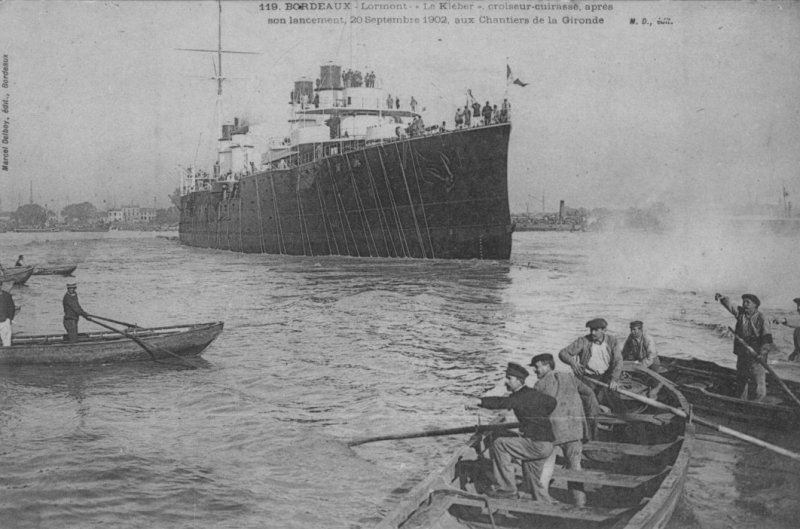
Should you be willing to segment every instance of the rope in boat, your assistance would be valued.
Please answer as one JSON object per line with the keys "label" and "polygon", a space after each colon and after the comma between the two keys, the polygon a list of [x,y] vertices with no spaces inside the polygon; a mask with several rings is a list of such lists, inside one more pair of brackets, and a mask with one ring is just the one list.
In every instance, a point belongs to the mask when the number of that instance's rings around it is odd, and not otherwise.
{"label": "rope in boat", "polygon": [[[329,225],[329,220],[327,217],[327,209],[321,192],[318,178],[315,186],[317,190],[318,200],[319,198],[321,212],[328,250],[328,255],[334,255],[331,245],[330,238],[328,232]],[[330,228],[331,233],[333,233],[332,225]],[[337,254],[338,252],[338,244],[337,246]],[[335,237],[334,235],[334,243],[335,241]]]}
{"label": "rope in boat", "polygon": [[[420,201],[425,228],[428,238],[431,250],[431,257],[435,259],[435,252],[430,230],[427,219],[424,203],[424,199],[419,182],[420,178],[419,174],[417,171],[417,163],[418,161],[414,155],[415,151],[409,145],[411,156],[411,164],[414,171],[415,179]],[[421,174],[421,167],[420,172]]]}
{"label": "rope in boat", "polygon": [[[334,191],[334,196],[339,214],[340,220],[341,222],[343,218],[342,226],[346,225],[355,246],[355,250],[356,256],[361,257],[356,239],[354,235],[350,224],[349,217],[340,196],[335,180],[335,176],[330,164],[330,160],[328,157],[327,162],[329,173],[331,176],[331,181]],[[345,244],[348,255],[352,255],[349,248],[349,244],[347,242],[347,235],[345,232]],[[344,216],[342,213],[344,210]]]}
{"label": "rope in boat", "polygon": [[270,171],[270,181],[272,193],[272,198],[275,217],[275,223],[277,238],[278,251],[281,255],[285,254],[285,244],[283,238],[283,234],[277,200],[274,184],[274,174]]}
{"label": "rope in boat", "polygon": [[366,239],[367,232],[368,233],[374,247],[376,256],[379,253],[374,239],[365,207],[358,191],[358,187],[353,169],[347,154],[343,154],[347,163],[350,174],[351,183],[353,188],[355,201],[359,209],[359,213],[364,229],[365,242],[367,243],[367,248],[371,257],[373,256],[372,251],[369,246],[369,239]]}
{"label": "rope in boat", "polygon": [[392,190],[381,151],[381,150],[386,148],[383,144],[378,147],[378,155],[388,193],[394,214],[402,251],[403,249],[403,257],[408,257],[410,253],[407,240],[405,236],[405,231],[402,225],[398,207]]}
{"label": "rope in boat", "polygon": [[398,254],[391,233],[389,224],[380,196],[368,159],[366,150],[364,153],[364,161],[371,187],[375,195],[378,206],[378,217],[381,225],[381,229],[384,233],[384,242],[386,246],[386,255],[391,256],[389,249],[389,243],[391,243],[394,254],[396,257]]}
{"label": "rope in boat", "polygon": [[265,248],[262,217],[260,196],[258,184],[258,177],[254,176],[253,181],[254,179],[256,193],[257,213],[258,218],[259,238],[259,245],[261,253],[265,253]]}
{"label": "rope in boat", "polygon": [[[395,147],[397,152],[399,165],[403,176],[404,182],[409,203],[409,207],[414,223],[415,228],[423,258],[427,258],[427,254],[424,247],[424,243],[416,215],[414,206],[409,187],[407,178],[404,167],[405,163],[405,158],[401,156],[399,146],[395,142]],[[407,144],[404,146],[404,150]]]}

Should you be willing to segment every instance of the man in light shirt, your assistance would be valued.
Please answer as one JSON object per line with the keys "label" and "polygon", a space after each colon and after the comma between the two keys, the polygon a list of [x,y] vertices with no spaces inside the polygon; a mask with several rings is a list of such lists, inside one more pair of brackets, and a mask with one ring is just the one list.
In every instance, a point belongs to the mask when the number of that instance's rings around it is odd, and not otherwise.
{"label": "man in light shirt", "polygon": [[621,344],[616,336],[606,332],[607,322],[604,318],[597,318],[587,321],[586,326],[589,330],[589,334],[580,337],[559,352],[559,359],[569,365],[576,376],[597,391],[599,401],[617,409],[617,399],[598,385],[585,376],[592,377],[607,383],[613,391],[618,388],[623,366],[623,360],[621,350]]}

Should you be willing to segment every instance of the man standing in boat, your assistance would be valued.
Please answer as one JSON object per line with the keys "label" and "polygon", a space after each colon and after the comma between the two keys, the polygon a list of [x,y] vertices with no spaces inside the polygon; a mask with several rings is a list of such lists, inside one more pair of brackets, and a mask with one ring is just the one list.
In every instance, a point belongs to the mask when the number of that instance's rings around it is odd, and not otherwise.
{"label": "man standing in boat", "polygon": [[760,356],[756,360],[746,346],[739,341],[735,339],[733,352],[737,355],[737,368],[736,391],[739,398],[760,401],[766,396],[766,369],[759,361],[767,362],[767,356],[773,345],[770,321],[759,311],[760,301],[758,297],[752,294],[742,294],[742,306],[737,306],[731,303],[728,297],[717,293],[714,298],[736,317],[735,333]]}
{"label": "man standing in boat", "polygon": [[[556,372],[553,355],[544,353],[533,357],[531,363],[538,380],[534,386],[535,390],[555,398],[557,402],[555,410],[549,415],[553,432],[555,448],[560,448],[567,461],[567,468],[571,470],[581,470],[581,465],[583,441],[592,437],[587,419],[594,425],[599,407],[594,394],[591,389],[568,372]],[[544,462],[541,485],[547,489],[555,467],[557,449]],[[579,507],[585,506],[586,498],[582,483],[569,482],[568,487],[575,505]],[[589,409],[584,409],[583,402],[589,403]]]}
{"label": "man standing in boat", "polygon": [[653,339],[643,331],[643,322],[638,320],[630,322],[630,333],[623,346],[622,353],[623,360],[634,361],[647,368],[651,366],[659,364],[655,343]]}
{"label": "man standing in boat", "polygon": [[587,321],[586,326],[589,330],[589,334],[580,337],[559,352],[559,358],[570,366],[574,374],[581,379],[586,375],[596,376],[616,389],[622,372],[623,363],[620,344],[616,336],[606,332],[607,322],[604,318],[597,318]]}
{"label": "man standing in boat", "polygon": [[78,339],[78,320],[80,316],[87,317],[88,315],[80,305],[76,291],[77,287],[76,283],[69,283],[67,286],[67,292],[63,298],[63,305],[64,313],[63,324],[67,332],[69,343],[75,343]]}
{"label": "man standing in boat", "polygon": [[13,299],[10,293],[2,289],[3,283],[3,278],[0,276],[0,344],[4,347],[10,347],[12,340],[12,324],[16,309]]}
{"label": "man standing in boat", "polygon": [[513,463],[513,459],[521,461],[529,467],[529,481],[534,499],[539,501],[552,502],[547,487],[542,486],[542,471],[547,458],[552,453],[554,436],[549,417],[556,407],[556,399],[524,385],[529,373],[521,364],[510,362],[506,368],[505,387],[510,391],[510,395],[502,397],[485,397],[481,399],[479,406],[489,409],[512,409],[520,424],[518,435],[494,438],[490,451],[493,465],[493,471],[496,488],[489,491],[488,495],[499,498],[517,498],[518,494]]}
{"label": "man standing in boat", "polygon": [[[777,324],[781,323],[785,326],[789,327],[793,329],[793,343],[794,347],[793,351],[788,358],[791,361],[800,361],[800,325],[791,325],[786,317],[781,320],[774,319],[772,323]],[[792,300],[796,305],[796,310],[800,315],[800,297],[797,297]]]}

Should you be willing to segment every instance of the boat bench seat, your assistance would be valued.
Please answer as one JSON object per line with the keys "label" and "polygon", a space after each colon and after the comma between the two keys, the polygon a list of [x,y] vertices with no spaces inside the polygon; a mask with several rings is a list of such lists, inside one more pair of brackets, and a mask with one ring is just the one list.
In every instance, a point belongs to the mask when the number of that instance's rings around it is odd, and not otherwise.
{"label": "boat bench seat", "polygon": [[624,488],[635,488],[647,483],[662,474],[646,474],[642,475],[624,474],[620,474],[594,470],[572,470],[560,468],[556,468],[554,472],[553,477],[560,481],[574,482],[596,485]]}
{"label": "boat bench seat", "polygon": [[[611,509],[592,507],[586,507],[578,508],[573,505],[564,503],[553,504],[525,499],[501,499],[487,498],[489,507],[493,512],[502,511],[521,513],[567,519],[580,520],[594,522],[602,522],[613,519],[637,507],[626,507]],[[452,499],[452,505],[463,505],[487,509],[487,502],[481,499],[460,497]]]}
{"label": "boat bench seat", "polygon": [[670,413],[654,414],[637,414],[630,413],[617,415],[611,414],[602,414],[598,416],[598,421],[601,425],[624,424],[628,424],[634,422],[642,422],[654,424],[660,426],[667,424],[672,421],[674,415]]}
{"label": "boat bench seat", "polygon": [[652,445],[644,445],[628,443],[603,442],[599,441],[589,441],[583,445],[583,451],[600,451],[627,456],[652,458],[657,456],[671,448],[683,440],[679,438],[672,442]]}

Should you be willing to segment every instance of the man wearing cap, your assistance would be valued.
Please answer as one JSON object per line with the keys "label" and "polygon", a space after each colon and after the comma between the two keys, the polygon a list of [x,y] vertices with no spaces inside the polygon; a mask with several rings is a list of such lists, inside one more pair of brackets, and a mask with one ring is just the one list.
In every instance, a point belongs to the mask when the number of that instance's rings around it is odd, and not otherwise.
{"label": "man wearing cap", "polygon": [[542,486],[542,471],[546,458],[552,453],[554,436],[549,416],[556,407],[556,399],[524,385],[529,373],[522,365],[510,361],[506,370],[505,384],[511,395],[500,397],[485,397],[481,399],[479,406],[489,409],[512,409],[520,424],[518,435],[502,437],[495,437],[490,450],[496,489],[489,491],[488,495],[500,498],[516,498],[518,494],[513,463],[514,458],[527,465],[530,473],[529,481],[534,499],[538,501],[553,502],[546,487]]}
{"label": "man wearing cap", "polygon": [[623,346],[622,351],[623,360],[634,361],[640,364],[644,367],[648,367],[659,364],[656,348],[653,339],[643,331],[643,322],[638,320],[630,322],[630,333]]}
{"label": "man wearing cap", "polygon": [[[781,320],[773,320],[774,324],[782,323],[784,325],[793,329],[793,338],[794,350],[789,356],[789,361],[796,361],[800,360],[800,325],[794,325],[789,322],[786,317]],[[792,300],[796,305],[796,309],[799,315],[800,313],[800,297],[797,297]]]}
{"label": "man wearing cap", "polygon": [[606,332],[607,324],[606,320],[602,318],[596,318],[586,322],[586,327],[590,330],[589,334],[580,337],[559,352],[559,358],[570,366],[577,377],[581,378],[585,375],[597,376],[615,389],[621,376],[623,364],[620,344],[616,336]]}
{"label": "man wearing cap", "polygon": [[3,283],[3,278],[0,276],[0,345],[7,347],[11,346],[12,334],[12,324],[16,309],[13,299],[10,293],[2,289]]}
{"label": "man wearing cap", "polygon": [[76,291],[77,287],[76,283],[69,283],[67,286],[67,292],[63,298],[63,304],[64,314],[63,323],[68,335],[68,340],[71,344],[78,341],[78,320],[80,316],[87,317],[88,315],[82,308],[79,303]]}
{"label": "man wearing cap", "polygon": [[[553,432],[555,448],[560,448],[567,461],[567,468],[580,471],[581,465],[583,441],[591,438],[587,418],[594,423],[599,407],[593,391],[569,372],[555,371],[555,363],[552,354],[540,354],[532,357],[531,364],[538,379],[533,388],[544,394],[552,396],[557,401],[555,410],[549,415]],[[569,482],[568,487],[571,493],[574,504],[579,507],[585,506],[586,498],[582,483]],[[545,461],[542,478],[542,487],[548,487],[554,470],[557,449]],[[594,403],[585,411],[583,402]]]}
{"label": "man wearing cap", "polygon": [[[770,322],[759,310],[760,304],[759,298],[752,294],[742,294],[742,306],[737,306],[730,302],[728,297],[717,293],[714,298],[736,317],[735,333],[741,338],[759,355],[759,359],[766,363],[768,354],[773,348],[773,341]],[[739,340],[735,340],[733,351],[737,356],[737,366],[736,391],[739,398],[760,401],[766,396],[766,370]]]}
{"label": "man wearing cap", "polygon": [[24,265],[23,255],[19,255],[17,260],[15,264],[15,267],[23,267]]}

